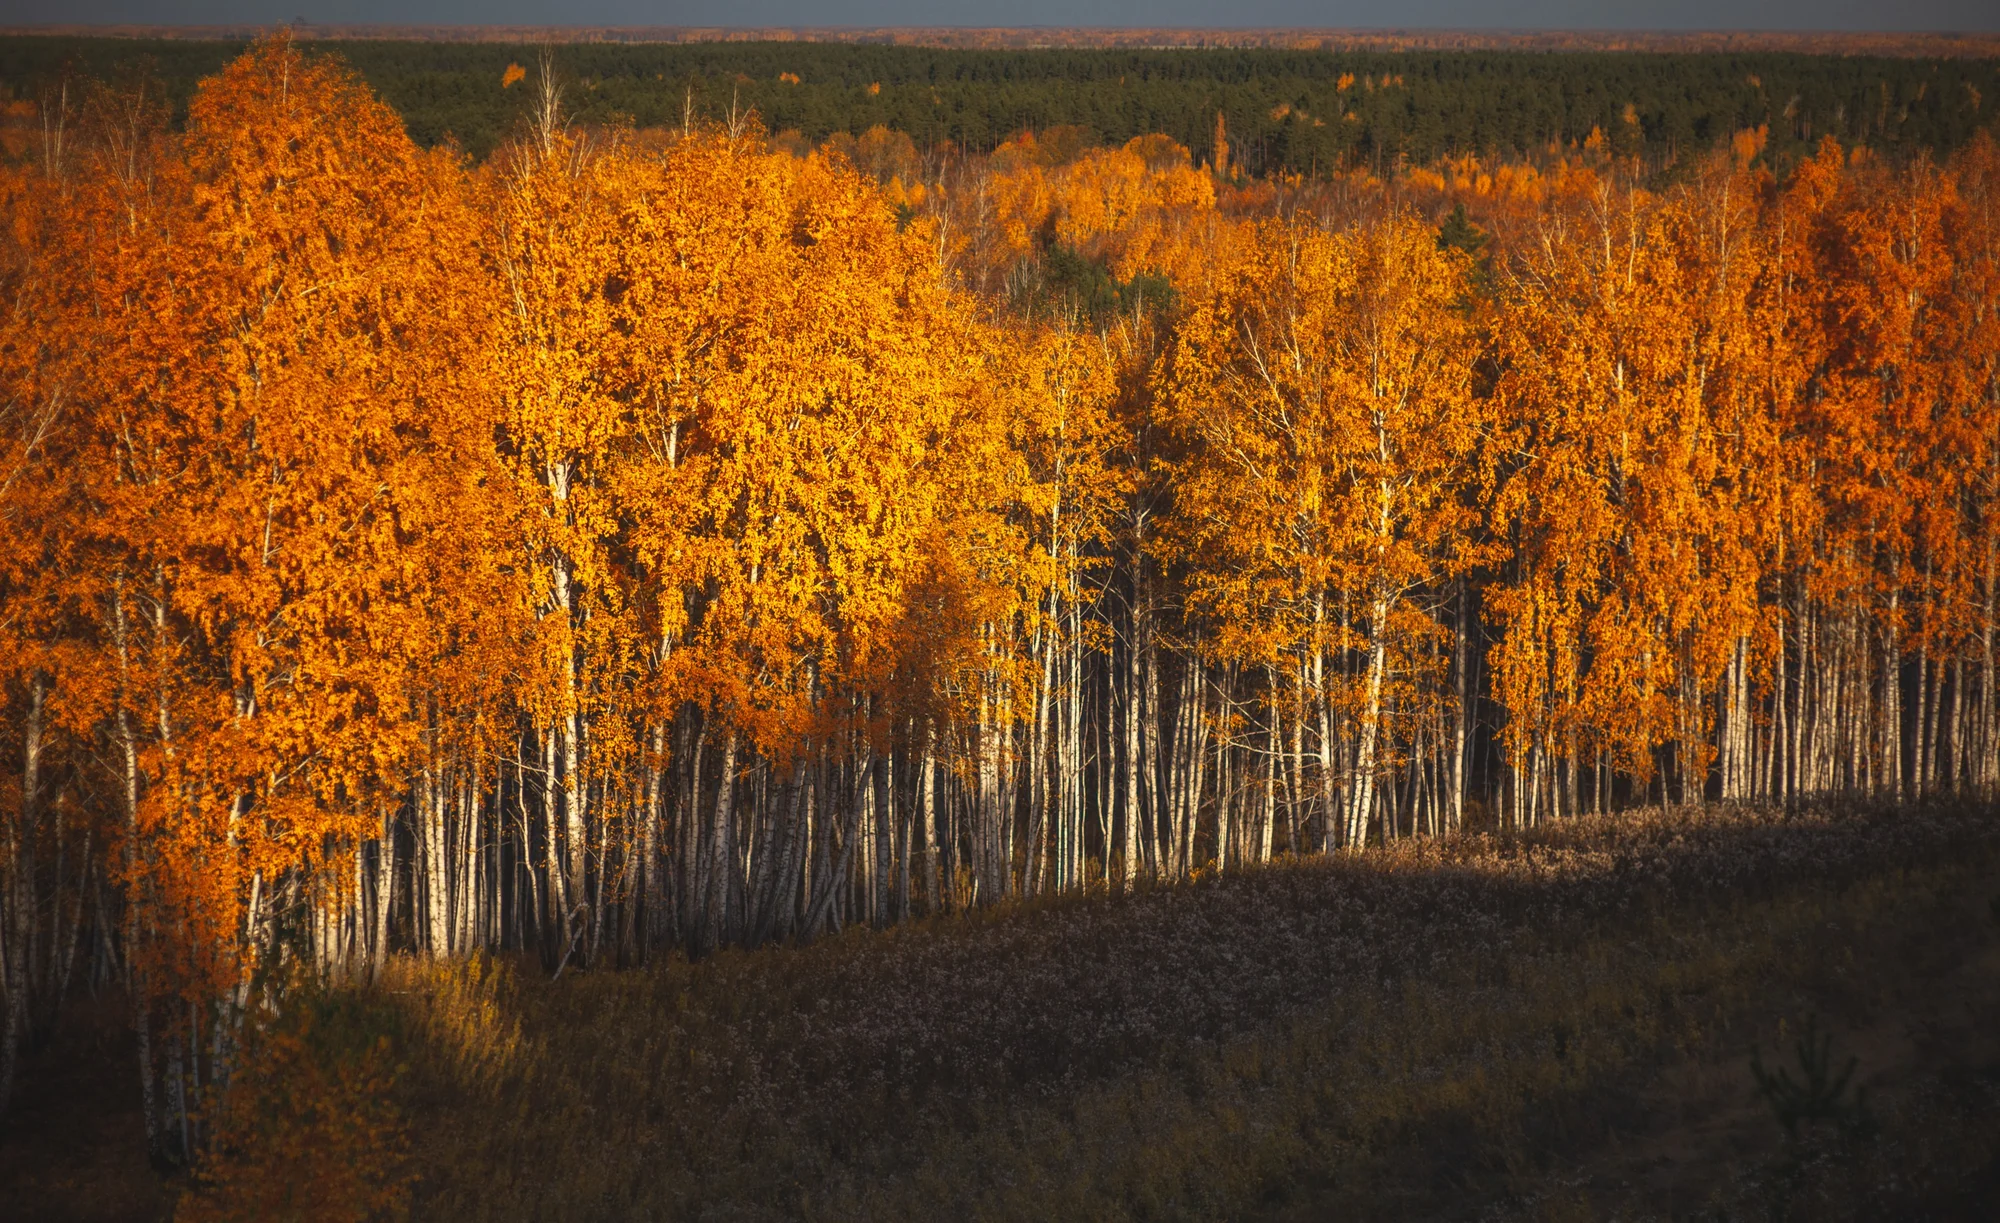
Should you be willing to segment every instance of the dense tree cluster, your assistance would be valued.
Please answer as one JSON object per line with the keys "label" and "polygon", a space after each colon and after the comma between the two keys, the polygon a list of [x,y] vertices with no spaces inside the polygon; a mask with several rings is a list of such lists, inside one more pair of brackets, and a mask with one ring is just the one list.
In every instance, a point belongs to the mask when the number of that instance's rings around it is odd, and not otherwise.
{"label": "dense tree cluster", "polygon": [[[1451,154],[1525,155],[1583,140],[1595,127],[1658,167],[1743,129],[1767,125],[1780,152],[1808,151],[1822,137],[1892,149],[1950,152],[1991,119],[2000,100],[2000,61],[1755,51],[1703,54],[1657,52],[1303,49],[1281,48],[979,50],[827,42],[727,42],[565,45],[560,58],[576,82],[569,101],[584,121],[678,127],[687,104],[712,120],[734,107],[757,109],[772,132],[794,129],[809,143],[882,125],[907,133],[923,147],[944,144],[982,153],[1022,130],[1075,125],[1108,144],[1159,132],[1204,155],[1214,113],[1226,112],[1246,172],[1324,173],[1359,162],[1383,169]],[[364,41],[341,43],[340,51],[426,147],[450,139],[481,159],[506,138],[528,103],[499,86],[510,63],[533,64],[535,47],[502,43]],[[29,99],[60,77],[67,64],[101,78],[149,67],[177,101],[243,48],[241,43],[20,37],[0,40],[0,78]]]}
{"label": "dense tree cluster", "polygon": [[419,145],[353,75],[282,38],[257,44],[200,87],[178,129],[141,89],[97,89],[48,113],[36,154],[0,174],[8,224],[0,240],[0,744],[15,779],[0,796],[1,1083],[78,979],[129,988],[152,1144],[187,1159],[231,1074],[243,1015],[290,970],[365,977],[396,953],[530,952],[551,972],[789,939],[1060,890],[1111,886],[1632,804],[1989,791],[2000,781],[1994,642],[2000,555],[2000,150],[1982,135],[1949,162],[1893,161],[1826,141],[1781,182],[1755,128],[1656,191],[1602,131],[1549,165],[1455,159],[1396,178],[1246,179],[1231,170],[1228,127],[1211,119],[1208,166],[1164,134],[1107,146],[1060,128],[929,167],[888,128],[794,152],[744,116],[662,132],[570,125],[549,74],[527,74],[530,122],[483,167]]}

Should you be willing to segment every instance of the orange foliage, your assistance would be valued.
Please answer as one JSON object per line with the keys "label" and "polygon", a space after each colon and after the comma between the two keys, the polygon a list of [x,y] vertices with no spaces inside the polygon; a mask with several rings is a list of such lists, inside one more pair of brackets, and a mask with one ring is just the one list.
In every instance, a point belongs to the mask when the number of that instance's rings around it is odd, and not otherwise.
{"label": "orange foliage", "polygon": [[[1487,791],[1516,823],[1628,796],[1756,798],[2000,783],[1994,640],[2000,584],[2000,152],[1983,136],[1947,166],[1825,146],[1780,179],[1759,127],[1651,190],[1639,182],[1633,117],[1526,165],[1464,156],[1409,171],[1250,179],[1233,166],[1220,113],[1208,166],[1164,135],[1099,148],[1078,128],[1025,132],[979,159],[877,127],[811,148],[750,118],[669,132],[571,126],[553,81],[537,82],[536,121],[486,167],[423,151],[347,71],[280,36],[260,41],[197,92],[182,131],[140,90],[57,98],[36,158],[0,164],[0,598],[0,744],[22,771],[0,800],[0,882],[24,896],[72,846],[116,888],[115,946],[133,996],[156,1152],[216,1155],[190,1213],[243,1218],[314,1201],[358,1217],[400,1201],[392,1116],[373,1105],[391,1068],[372,1044],[326,1061],[319,1028],[269,1008],[304,975],[375,970],[394,947],[440,955],[538,945],[552,971],[678,938],[694,952],[910,912],[921,854],[934,909],[1052,887],[1270,854],[1282,802],[1289,848],[1348,846],[1463,815],[1483,709],[1499,713]],[[30,916],[84,906],[0,904],[11,955]]]}

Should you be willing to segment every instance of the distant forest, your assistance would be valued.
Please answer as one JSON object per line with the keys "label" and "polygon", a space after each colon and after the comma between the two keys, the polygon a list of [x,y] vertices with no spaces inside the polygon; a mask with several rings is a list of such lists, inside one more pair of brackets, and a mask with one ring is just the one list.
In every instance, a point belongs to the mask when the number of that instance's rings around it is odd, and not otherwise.
{"label": "distant forest", "polygon": [[[1191,50],[1066,49],[994,51],[791,42],[690,44],[569,44],[554,49],[569,105],[584,124],[628,121],[642,128],[680,125],[689,102],[698,119],[753,109],[772,133],[795,130],[809,142],[882,125],[908,133],[923,148],[945,143],[983,153],[1019,131],[1075,124],[1109,145],[1157,131],[1205,154],[1218,110],[1226,115],[1233,158],[1247,173],[1312,173],[1356,164],[1382,168],[1469,153],[1514,157],[1585,140],[1595,127],[1620,154],[1639,154],[1656,169],[1743,129],[1769,125],[1771,157],[1788,162],[1825,136],[1894,154],[1953,151],[1993,116],[2000,89],[2000,60],[1810,55],[1769,52],[1714,54],[1462,51],[1364,52],[1246,48]],[[347,60],[402,117],[413,140],[426,147],[450,140],[480,160],[516,129],[528,105],[527,91],[500,85],[510,63],[532,67],[541,48],[527,44],[343,41],[323,46]],[[136,69],[152,74],[179,114],[200,78],[216,72],[245,49],[242,42],[59,37],[0,38],[0,88],[31,101],[66,75],[129,80]]]}

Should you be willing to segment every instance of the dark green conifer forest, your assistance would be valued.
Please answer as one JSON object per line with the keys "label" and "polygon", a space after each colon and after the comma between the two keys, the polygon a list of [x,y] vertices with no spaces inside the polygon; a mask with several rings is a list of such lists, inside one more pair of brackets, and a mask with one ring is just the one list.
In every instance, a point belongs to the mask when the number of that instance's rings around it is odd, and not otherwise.
{"label": "dark green conifer forest", "polygon": [[[1776,156],[1808,149],[1824,136],[1883,149],[1950,151],[1968,139],[2000,100],[2000,65],[1990,60],[1752,53],[1736,54],[1295,51],[1278,49],[973,51],[901,46],[767,42],[752,43],[564,45],[559,55],[577,120],[588,123],[627,119],[640,128],[679,126],[690,104],[696,117],[719,119],[732,107],[756,110],[772,133],[795,130],[808,141],[882,125],[906,132],[922,147],[945,143],[984,152],[1016,132],[1075,124],[1108,145],[1157,131],[1197,150],[1206,147],[1217,110],[1228,115],[1234,158],[1251,174],[1427,162],[1445,154],[1518,155],[1583,140],[1597,127],[1620,153],[1643,152],[1657,165],[1711,145],[1738,129],[1769,125]],[[451,140],[480,160],[510,134],[527,105],[526,91],[499,86],[510,62],[532,66],[539,49],[525,44],[339,41],[337,51],[399,115],[420,146]],[[16,36],[0,40],[0,83],[30,98],[65,74],[128,80],[136,69],[151,73],[178,111],[199,81],[242,53],[244,43]]]}

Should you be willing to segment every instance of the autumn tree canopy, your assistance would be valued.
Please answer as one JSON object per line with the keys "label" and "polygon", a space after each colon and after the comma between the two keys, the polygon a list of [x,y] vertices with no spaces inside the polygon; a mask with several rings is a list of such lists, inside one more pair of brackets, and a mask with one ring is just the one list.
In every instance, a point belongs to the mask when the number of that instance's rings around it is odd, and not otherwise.
{"label": "autumn tree canopy", "polygon": [[550,62],[508,79],[535,115],[486,161],[421,147],[346,67],[277,36],[201,83],[180,126],[147,85],[76,86],[48,100],[40,141],[0,167],[0,740],[14,780],[0,794],[1,1098],[22,1042],[49,1030],[75,980],[121,985],[131,1001],[153,1152],[183,1162],[206,1148],[249,1036],[272,1033],[289,981],[369,978],[393,956],[518,952],[558,975],[1071,891],[1638,805],[1991,791],[2000,775],[1994,643],[2000,559],[2000,151],[1982,134],[1946,161],[1824,141],[1781,174],[1768,127],[1747,128],[1661,185],[1615,126],[1534,159],[1445,158],[1401,172],[1246,173],[1246,116],[1202,114],[1202,133],[1101,145],[1080,127],[1012,134],[985,156],[924,147],[884,125],[816,147],[747,113],[656,128],[579,121]]}

